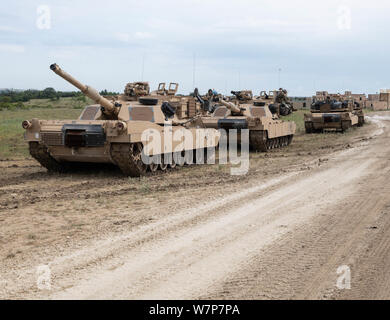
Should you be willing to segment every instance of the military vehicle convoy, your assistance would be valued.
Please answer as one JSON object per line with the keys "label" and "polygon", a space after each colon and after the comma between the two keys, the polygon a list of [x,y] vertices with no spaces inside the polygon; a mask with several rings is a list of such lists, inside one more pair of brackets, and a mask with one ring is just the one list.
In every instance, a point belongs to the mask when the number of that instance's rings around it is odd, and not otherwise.
{"label": "military vehicle convoy", "polygon": [[272,114],[267,104],[254,100],[250,102],[243,103],[228,101],[221,99],[204,101],[200,95],[197,89],[195,89],[194,95],[202,106],[203,109],[208,111],[208,114],[202,116],[202,120],[207,128],[222,129],[228,130],[233,129],[241,130],[242,129],[249,129],[249,143],[252,150],[266,152],[271,149],[285,147],[291,143],[296,130],[296,126],[295,122],[280,120],[277,114]]}
{"label": "military vehicle convoy", "polygon": [[313,99],[314,101],[311,107],[311,112],[304,115],[305,129],[307,133],[321,133],[325,130],[334,130],[344,132],[350,128],[356,126],[363,125],[364,121],[364,115],[361,107],[356,105],[353,100],[347,97],[336,94],[331,95],[326,92],[318,92]]}
{"label": "military vehicle convoy", "polygon": [[[178,164],[191,163],[192,159],[185,159],[182,155],[185,151],[199,149],[203,146],[216,147],[219,139],[216,130],[210,136],[210,129],[206,129],[201,118],[196,116],[195,98],[183,97],[174,97],[177,90],[177,84],[172,84],[169,89],[165,89],[165,84],[161,84],[156,92],[148,96],[148,85],[144,83],[126,87],[125,94],[118,100],[112,101],[103,97],[94,89],[83,84],[65,72],[56,64],[51,64],[50,69],[58,75],[79,89],[96,103],[85,107],[77,120],[43,120],[35,119],[23,121],[22,125],[25,130],[25,139],[29,144],[30,154],[43,166],[49,170],[62,172],[67,170],[72,163],[111,163],[119,167],[125,175],[134,176],[144,176],[148,171],[167,170],[168,166],[174,167]],[[154,130],[161,134],[161,144],[165,148],[146,150],[141,135],[146,131]],[[182,130],[184,135],[189,135],[193,137],[191,143],[180,141],[168,141],[178,130]],[[145,163],[141,157],[146,154],[148,156],[158,156],[159,162]],[[196,144],[196,135],[201,130],[201,141]]]}
{"label": "military vehicle convoy", "polygon": [[[217,148],[220,139],[219,130],[237,129],[239,136],[242,129],[249,129],[249,143],[252,150],[265,152],[271,149],[285,147],[291,143],[296,130],[295,122],[281,120],[279,116],[293,111],[285,90],[266,92],[262,91],[259,96],[253,96],[252,91],[232,91],[233,96],[225,97],[211,89],[202,97],[196,88],[193,95],[185,96],[177,96],[178,83],[170,83],[167,89],[165,83],[160,83],[157,90],[150,92],[149,82],[135,82],[127,84],[123,94],[115,97],[103,97],[94,89],[83,84],[65,72],[56,64],[51,64],[50,69],[80,90],[96,103],[85,107],[77,120],[43,120],[35,119],[23,121],[22,125],[25,130],[25,139],[29,144],[30,154],[43,166],[49,170],[64,172],[74,163],[110,163],[118,166],[125,175],[134,176],[141,176],[149,172],[164,171],[177,165],[191,164],[195,160],[182,157],[188,151],[204,151],[208,148]],[[344,131],[353,126],[360,126],[364,124],[363,106],[346,95],[331,95],[326,92],[318,92],[315,97],[310,113],[304,115],[306,133],[322,132],[329,129]],[[156,144],[164,147],[157,148],[145,146],[144,133],[153,131],[159,133]],[[182,137],[191,136],[190,142],[171,139],[179,130]],[[148,162],[144,159],[152,156],[153,160]]]}

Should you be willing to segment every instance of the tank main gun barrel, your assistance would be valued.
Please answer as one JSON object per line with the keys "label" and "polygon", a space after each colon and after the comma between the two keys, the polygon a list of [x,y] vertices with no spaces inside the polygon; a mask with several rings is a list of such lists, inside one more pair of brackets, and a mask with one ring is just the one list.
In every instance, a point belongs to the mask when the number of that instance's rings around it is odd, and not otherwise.
{"label": "tank main gun barrel", "polygon": [[233,112],[236,113],[241,113],[241,108],[237,106],[233,103],[232,102],[228,102],[222,99],[220,99],[219,102],[223,105],[225,106]]}
{"label": "tank main gun barrel", "polygon": [[58,65],[54,63],[50,67],[51,70],[64,79],[79,89],[83,94],[92,99],[95,103],[100,104],[103,108],[103,112],[106,113],[111,114],[115,112],[115,104],[107,99],[101,96],[96,89],[83,84],[61,69]]}

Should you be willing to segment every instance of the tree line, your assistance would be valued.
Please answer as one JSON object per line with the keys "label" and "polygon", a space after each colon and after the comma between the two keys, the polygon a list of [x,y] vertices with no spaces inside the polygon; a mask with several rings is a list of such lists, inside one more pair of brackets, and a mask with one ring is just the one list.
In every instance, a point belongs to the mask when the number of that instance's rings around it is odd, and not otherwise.
{"label": "tree line", "polygon": [[[46,88],[43,90],[36,90],[32,89],[19,91],[20,90],[4,90],[0,92],[0,102],[6,103],[27,102],[33,99],[45,99],[58,100],[63,97],[76,97],[85,96],[79,91],[57,91],[53,88]],[[101,95],[106,95],[106,96],[119,94],[115,92],[110,92],[105,89],[100,92]]]}
{"label": "tree line", "polygon": [[[39,107],[39,103],[36,105],[29,105],[23,104],[33,99],[49,99],[53,101],[59,100],[61,98],[70,98],[74,100],[74,104],[79,108],[87,101],[85,96],[79,91],[57,91],[53,88],[47,88],[43,90],[13,90],[7,89],[0,91],[0,110],[28,109],[32,107]],[[101,95],[107,96],[114,95],[118,95],[119,93],[107,91],[106,89],[100,92]]]}

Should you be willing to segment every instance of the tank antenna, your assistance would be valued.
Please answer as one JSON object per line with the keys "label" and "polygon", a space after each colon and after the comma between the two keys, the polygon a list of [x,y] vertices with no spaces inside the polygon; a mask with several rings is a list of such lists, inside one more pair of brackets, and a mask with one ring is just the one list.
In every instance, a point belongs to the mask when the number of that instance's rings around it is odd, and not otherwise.
{"label": "tank antenna", "polygon": [[194,51],[193,56],[193,86],[191,87],[195,88],[195,82],[196,66],[196,54]]}

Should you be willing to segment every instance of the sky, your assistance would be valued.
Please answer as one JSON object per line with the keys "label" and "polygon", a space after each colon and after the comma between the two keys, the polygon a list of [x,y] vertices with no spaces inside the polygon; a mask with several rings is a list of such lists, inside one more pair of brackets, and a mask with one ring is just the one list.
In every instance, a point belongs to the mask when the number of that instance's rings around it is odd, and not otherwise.
{"label": "sky", "polygon": [[281,86],[287,89],[290,96],[311,96],[316,91],[342,92],[348,90],[358,93],[374,93],[385,88],[390,88],[390,65],[388,61],[390,45],[390,1],[332,0],[327,1],[307,0],[272,1],[264,0],[251,1],[209,0],[120,1],[28,0],[2,0],[0,10],[0,88],[41,89],[52,86],[57,90],[74,90],[72,86],[49,70],[49,64],[56,62],[63,69],[84,83],[97,89],[122,92],[127,82],[149,81],[153,90],[161,82],[179,82],[179,93],[187,94],[197,87],[203,92],[210,88],[226,94],[231,90],[250,89],[256,94],[263,90],[272,90]]}

